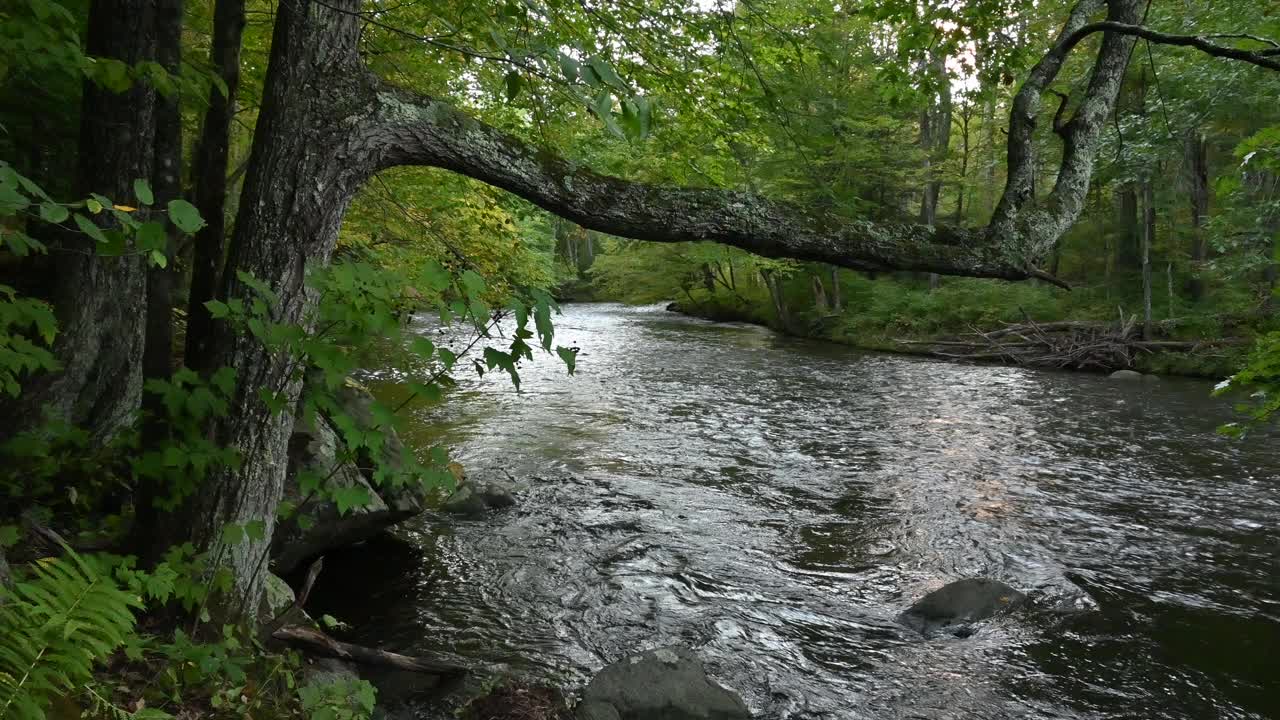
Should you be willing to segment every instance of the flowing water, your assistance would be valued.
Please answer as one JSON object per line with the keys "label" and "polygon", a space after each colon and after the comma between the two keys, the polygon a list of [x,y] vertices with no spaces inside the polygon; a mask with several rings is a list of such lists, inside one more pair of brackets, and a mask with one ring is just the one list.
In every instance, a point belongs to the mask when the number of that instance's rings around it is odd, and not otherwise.
{"label": "flowing water", "polygon": [[[420,448],[443,442],[474,478],[512,475],[528,486],[516,507],[477,521],[447,521],[432,512],[410,523],[413,553],[366,549],[340,573],[345,591],[325,593],[329,607],[354,623],[358,640],[405,652],[444,650],[510,667],[525,676],[572,685],[633,649],[683,642],[698,649],[715,678],[739,691],[760,718],[1280,718],[1280,448],[1271,436],[1237,442],[1215,434],[1231,407],[1208,396],[1210,384],[1190,381],[1124,382],[1089,375],[951,364],[870,353],[780,336],[758,327],[707,323],[651,308],[572,304],[556,322],[556,342],[581,348],[575,377],[552,355],[523,365],[521,393],[501,373],[466,379],[444,405],[419,410],[406,440]],[[1032,606],[986,624],[973,637],[924,640],[893,621],[916,598],[950,580],[973,576],[995,577],[1032,594]],[[409,372],[377,372],[386,394]]]}

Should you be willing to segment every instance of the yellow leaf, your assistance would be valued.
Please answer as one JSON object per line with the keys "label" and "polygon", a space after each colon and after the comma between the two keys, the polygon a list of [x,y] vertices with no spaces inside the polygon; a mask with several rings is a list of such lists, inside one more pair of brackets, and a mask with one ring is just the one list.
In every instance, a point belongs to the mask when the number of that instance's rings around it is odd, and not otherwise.
{"label": "yellow leaf", "polygon": [[460,483],[464,480],[465,474],[463,466],[457,462],[449,462],[447,468],[454,477],[456,481]]}
{"label": "yellow leaf", "polygon": [[124,212],[134,212],[138,209],[135,207],[124,205],[120,205],[116,204],[118,205],[113,205],[114,209]]}

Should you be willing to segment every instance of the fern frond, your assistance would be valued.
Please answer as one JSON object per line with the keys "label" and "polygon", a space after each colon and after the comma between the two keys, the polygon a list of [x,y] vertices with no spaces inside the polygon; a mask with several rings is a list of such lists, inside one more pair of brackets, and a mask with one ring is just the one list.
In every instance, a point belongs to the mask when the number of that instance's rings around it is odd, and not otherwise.
{"label": "fern frond", "polygon": [[122,644],[134,629],[134,610],[142,607],[139,599],[121,589],[107,572],[100,571],[90,559],[66,549],[67,557],[43,559],[32,566],[29,579],[15,583],[0,606],[0,636],[6,639],[0,650],[0,718],[19,720],[44,720],[46,708],[54,697],[80,688],[92,678],[92,668]]}

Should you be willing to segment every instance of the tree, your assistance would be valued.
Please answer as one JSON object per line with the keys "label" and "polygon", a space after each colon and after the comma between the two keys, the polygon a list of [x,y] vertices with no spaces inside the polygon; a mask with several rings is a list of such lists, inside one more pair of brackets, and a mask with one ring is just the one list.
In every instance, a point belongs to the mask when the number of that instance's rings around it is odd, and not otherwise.
{"label": "tree", "polygon": [[[89,430],[100,442],[129,423],[141,400],[146,284],[144,258],[137,254],[99,255],[95,241],[83,235],[67,233],[57,254],[55,300],[61,329],[55,351],[62,364],[60,372],[37,376],[27,383],[14,416],[35,424],[47,413],[64,418]],[[81,197],[96,193],[117,203],[130,201],[135,195],[134,181],[152,177],[155,93],[148,83],[129,83],[124,90],[84,81],[79,143],[78,184]],[[154,1],[96,0],[90,10],[85,54],[133,67],[155,58]],[[113,215],[107,210],[96,215],[96,221],[110,227]]]}

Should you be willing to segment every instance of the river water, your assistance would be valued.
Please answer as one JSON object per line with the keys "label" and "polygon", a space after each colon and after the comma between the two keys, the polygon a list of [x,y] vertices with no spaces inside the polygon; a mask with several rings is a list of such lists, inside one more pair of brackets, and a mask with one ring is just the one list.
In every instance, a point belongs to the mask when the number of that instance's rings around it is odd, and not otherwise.
{"label": "river water", "polygon": [[[556,343],[580,347],[577,376],[568,377],[554,355],[523,364],[521,393],[501,373],[465,379],[445,404],[418,410],[405,440],[422,449],[443,442],[473,477],[513,476],[526,485],[518,506],[477,521],[445,521],[430,512],[406,528],[413,552],[366,551],[339,573],[348,592],[327,592],[327,607],[353,623],[356,639],[407,653],[441,650],[507,666],[526,677],[573,686],[631,650],[681,642],[697,648],[715,678],[739,691],[762,718],[1280,718],[1280,447],[1273,436],[1235,442],[1214,432],[1232,413],[1201,381],[1120,382],[1089,375],[955,364],[876,354],[784,337],[758,327],[709,323],[646,307],[569,305],[556,320]],[[925,640],[894,622],[894,616],[921,595],[951,580],[974,576],[998,578],[1033,595],[1032,607],[986,624],[973,637]],[[382,372],[382,392],[393,394],[406,373]]]}

